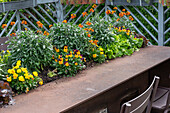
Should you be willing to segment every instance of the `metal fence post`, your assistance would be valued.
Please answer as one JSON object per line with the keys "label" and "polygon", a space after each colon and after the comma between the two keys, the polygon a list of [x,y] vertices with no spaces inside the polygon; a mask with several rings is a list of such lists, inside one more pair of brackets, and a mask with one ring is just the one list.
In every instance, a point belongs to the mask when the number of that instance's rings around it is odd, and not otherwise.
{"label": "metal fence post", "polygon": [[107,22],[108,17],[106,13],[107,9],[107,4],[105,2],[105,19]]}
{"label": "metal fence post", "polygon": [[63,7],[60,1],[60,0],[57,1],[59,2],[56,2],[56,8],[57,18],[57,22],[62,22],[64,18],[63,13]]}
{"label": "metal fence post", "polygon": [[162,4],[158,3],[158,12],[159,10],[158,15],[158,44],[159,46],[163,46],[164,45],[165,37],[164,33],[165,29],[164,22],[164,8]]}
{"label": "metal fence post", "polygon": [[20,32],[21,31],[21,27],[20,18],[19,11],[17,9],[16,15],[16,19],[18,22],[17,27],[17,31]]}

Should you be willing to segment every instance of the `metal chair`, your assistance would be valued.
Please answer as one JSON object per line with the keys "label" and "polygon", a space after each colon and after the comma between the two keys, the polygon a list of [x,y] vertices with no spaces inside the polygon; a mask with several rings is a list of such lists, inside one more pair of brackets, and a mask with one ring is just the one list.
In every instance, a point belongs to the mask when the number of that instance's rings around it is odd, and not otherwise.
{"label": "metal chair", "polygon": [[158,87],[155,98],[153,101],[153,102],[152,106],[153,110],[152,109],[153,113],[164,113],[162,112],[168,113],[169,110],[170,112],[170,88],[162,87]]}
{"label": "metal chair", "polygon": [[141,94],[135,98],[127,102],[122,105],[120,113],[143,113],[146,109],[146,113],[150,113],[152,107],[152,103],[155,96],[159,81],[160,78],[156,76],[155,76],[152,83],[151,84],[148,89]]}

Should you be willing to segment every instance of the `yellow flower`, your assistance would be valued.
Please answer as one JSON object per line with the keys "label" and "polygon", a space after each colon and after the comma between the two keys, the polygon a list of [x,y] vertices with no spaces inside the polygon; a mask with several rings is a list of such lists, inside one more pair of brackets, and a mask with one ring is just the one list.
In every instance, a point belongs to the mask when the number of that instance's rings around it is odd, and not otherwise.
{"label": "yellow flower", "polygon": [[28,68],[23,68],[22,66],[21,70],[26,73],[28,72],[27,69]]}
{"label": "yellow flower", "polygon": [[68,59],[65,59],[65,61],[68,61]]}
{"label": "yellow flower", "polygon": [[128,33],[125,34],[129,35],[129,31]]}
{"label": "yellow flower", "polygon": [[21,66],[21,60],[18,60],[16,64],[17,66]]}
{"label": "yellow flower", "polygon": [[63,61],[59,61],[60,66],[62,63],[63,65]]}
{"label": "yellow flower", "polygon": [[42,85],[43,83],[43,81],[40,81],[39,84]]}
{"label": "yellow flower", "polygon": [[33,74],[36,78],[38,75],[39,74],[35,71],[34,70]]}
{"label": "yellow flower", "polygon": [[103,51],[103,49],[101,48],[98,49],[101,51]]}
{"label": "yellow flower", "polygon": [[67,54],[68,49],[64,49],[64,53],[65,51]]}
{"label": "yellow flower", "polygon": [[66,55],[65,58],[68,58],[68,55]]}
{"label": "yellow flower", "polygon": [[11,71],[11,74],[14,74],[15,72],[15,70],[13,68]]}
{"label": "yellow flower", "polygon": [[12,74],[12,73],[11,69],[8,69],[8,73],[11,74]]}
{"label": "yellow flower", "polygon": [[107,57],[107,55],[104,56]]}
{"label": "yellow flower", "polygon": [[7,52],[8,53],[10,53],[8,49]]}
{"label": "yellow flower", "polygon": [[75,64],[76,65],[78,65],[77,61]]}
{"label": "yellow flower", "polygon": [[93,54],[93,58],[96,58],[98,56],[95,54]]}
{"label": "yellow flower", "polygon": [[69,63],[67,62],[66,61],[65,66],[69,66]]}
{"label": "yellow flower", "polygon": [[57,52],[61,51],[59,49],[55,48],[55,51]]}
{"label": "yellow flower", "polygon": [[78,50],[77,55],[80,55],[80,51],[79,52]]}
{"label": "yellow flower", "polygon": [[78,55],[75,55],[76,58],[78,58]]}
{"label": "yellow flower", "polygon": [[101,55],[105,53],[104,52],[100,52]]}
{"label": "yellow flower", "polygon": [[73,57],[72,53],[70,56],[69,54],[69,57]]}
{"label": "yellow flower", "polygon": [[24,77],[22,76],[21,76],[19,77],[19,81],[23,81],[21,82],[25,81]]}
{"label": "yellow flower", "polygon": [[33,75],[29,74],[30,79],[31,78],[34,78]]}
{"label": "yellow flower", "polygon": [[13,79],[17,79],[18,75],[19,74],[14,73],[13,75]]}
{"label": "yellow flower", "polygon": [[12,68],[14,69],[18,69],[20,67],[17,65]]}
{"label": "yellow flower", "polygon": [[12,81],[11,75],[10,77],[7,77],[7,81],[10,82]]}
{"label": "yellow flower", "polygon": [[[30,76],[28,74],[24,74],[25,78],[26,79],[30,79]],[[31,77],[32,77],[32,76],[31,75]]]}
{"label": "yellow flower", "polygon": [[21,69],[17,69],[17,73],[21,73]]}

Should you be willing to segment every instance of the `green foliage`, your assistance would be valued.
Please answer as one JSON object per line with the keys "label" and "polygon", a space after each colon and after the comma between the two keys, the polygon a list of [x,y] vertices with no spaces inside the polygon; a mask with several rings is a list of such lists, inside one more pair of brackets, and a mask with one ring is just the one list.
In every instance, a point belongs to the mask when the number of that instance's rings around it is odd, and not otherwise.
{"label": "green foliage", "polygon": [[[104,47],[102,48],[106,48],[107,43],[108,44],[111,44],[114,40],[114,35],[109,28],[110,22],[106,21],[100,17],[98,16],[100,15],[94,15],[96,16],[87,22],[89,22],[92,24],[90,25],[91,24],[87,25],[88,23],[84,25],[84,29],[85,27],[89,33],[90,32],[92,36],[93,40],[98,40],[98,45]],[[94,31],[94,32],[90,30],[91,29],[95,30]]]}
{"label": "green foliage", "polygon": [[[83,64],[86,60],[81,54],[79,50],[75,49],[74,52],[71,48],[70,50],[67,46],[64,46],[64,49],[59,49],[55,48],[55,52],[56,51],[52,59],[53,59],[51,66],[54,67],[57,73],[57,75],[68,76],[66,77],[73,76],[80,70],[86,67],[85,66],[85,65]],[[50,72],[49,75],[50,76],[54,76],[54,73]]]}
{"label": "green foliage", "polygon": [[9,50],[5,51],[2,50],[0,53],[0,80],[6,80],[6,76],[5,75],[7,74],[8,62],[9,64],[8,57],[12,54],[10,54]]}
{"label": "green foliage", "polygon": [[67,45],[70,49],[75,49],[79,50],[82,54],[86,56],[88,51],[88,49],[90,45],[89,41],[90,39],[91,38],[87,37],[87,33],[82,29],[78,27],[78,26],[71,23],[56,23],[58,24],[54,24],[54,26],[50,29],[50,33],[49,38],[53,40],[53,45],[57,47],[56,48],[60,49],[65,48],[63,47]]}
{"label": "green foliage", "polygon": [[17,61],[16,66],[15,65],[12,69],[8,69],[7,81],[8,81],[13,91],[19,94],[25,92],[26,94],[29,90],[33,89],[38,86],[38,85],[39,80],[41,85],[42,85],[41,81],[42,82],[41,78],[38,77],[38,73],[34,71],[33,74],[29,73],[27,69],[27,68],[20,67],[21,65],[21,61],[19,61],[21,60]]}
{"label": "green foliage", "polygon": [[35,70],[39,72],[41,71],[39,70],[43,70],[43,68],[49,65],[51,60],[51,57],[53,53],[53,48],[51,40],[50,40],[44,36],[40,34],[36,34],[32,31],[22,31],[15,37],[12,38],[7,42],[11,45],[7,48],[11,49],[11,60],[12,66],[19,60],[23,61],[22,62],[22,66],[23,66],[29,69],[29,71],[33,71]]}
{"label": "green foliage", "polygon": [[139,50],[138,47],[139,49],[142,45],[143,41],[143,39],[139,39],[135,37],[132,34],[131,37],[125,34],[120,34],[115,37],[115,41],[111,44],[113,45],[107,45],[107,49],[105,51],[106,54],[109,59],[114,59],[112,58],[120,57],[125,55],[129,55],[133,54],[134,51],[138,51]]}

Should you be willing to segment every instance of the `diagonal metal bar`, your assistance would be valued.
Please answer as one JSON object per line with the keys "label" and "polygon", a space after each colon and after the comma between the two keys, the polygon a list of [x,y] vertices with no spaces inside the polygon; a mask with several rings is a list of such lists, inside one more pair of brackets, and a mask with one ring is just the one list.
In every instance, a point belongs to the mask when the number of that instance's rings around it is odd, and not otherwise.
{"label": "diagonal metal bar", "polygon": [[[77,14],[79,11],[84,5],[81,5],[78,9],[74,14]],[[71,18],[67,21],[69,22],[73,19]]]}
{"label": "diagonal metal bar", "polygon": [[[25,9],[25,10],[36,22],[39,21],[33,14],[32,16],[32,14],[29,10]],[[47,28],[43,25],[43,27],[45,30],[49,32]]]}
{"label": "diagonal metal bar", "polygon": [[9,11],[8,11],[3,18],[0,23],[0,27],[1,26],[7,17],[9,13]]}
{"label": "diagonal metal bar", "polygon": [[74,8],[75,6],[74,4],[72,7],[67,13],[64,17],[65,20],[66,18]]}
{"label": "diagonal metal bar", "polygon": [[170,31],[170,26],[164,33],[164,35]]}
{"label": "diagonal metal bar", "polygon": [[137,8],[133,6],[134,9],[145,19],[154,30],[158,33],[158,29],[145,17]]}
{"label": "diagonal metal bar", "polygon": [[170,20],[170,16],[168,19],[164,21],[164,25],[165,24]]}
{"label": "diagonal metal bar", "polygon": [[159,12],[157,8],[153,5],[151,6],[158,12]]}
{"label": "diagonal metal bar", "polygon": [[38,29],[29,19],[20,12],[20,14],[27,22],[31,24],[31,26],[33,26],[37,31]]}
{"label": "diagonal metal bar", "polygon": [[67,8],[68,4],[66,4],[63,9],[64,10]]}
{"label": "diagonal metal bar", "polygon": [[152,33],[147,29],[137,17],[125,6],[122,6],[127,10],[128,10],[136,21],[141,25],[152,38],[158,43],[158,41]]}
{"label": "diagonal metal bar", "polygon": [[[81,24],[84,24],[87,20],[93,13],[92,11],[84,20]],[[95,11],[99,6],[101,5],[97,5],[96,9],[95,7],[94,10]]]}
{"label": "diagonal metal bar", "polygon": [[35,8],[30,8],[32,9],[36,12],[35,13],[39,15],[41,19],[43,19],[48,25],[52,25],[39,13]]}
{"label": "diagonal metal bar", "polygon": [[157,22],[158,22],[158,20],[149,10],[145,7],[143,7],[148,14]]}
{"label": "diagonal metal bar", "polygon": [[170,40],[170,38],[168,38],[164,43],[164,45],[168,43]]}
{"label": "diagonal metal bar", "polygon": [[100,15],[105,9],[105,7],[101,8],[103,9],[98,13]]}
{"label": "diagonal metal bar", "polygon": [[47,18],[51,18],[49,19],[55,23],[57,22],[44,10],[39,4],[38,7],[49,17]]}
{"label": "diagonal metal bar", "polygon": [[[78,22],[83,15],[81,14],[78,18],[74,23],[75,24]],[[86,12],[91,6],[90,4],[85,10],[84,12]]]}
{"label": "diagonal metal bar", "polygon": [[8,33],[7,36],[9,36],[12,32],[18,23],[18,20],[17,20]]}
{"label": "diagonal metal bar", "polygon": [[50,11],[52,14],[53,12],[53,10],[46,4],[44,4],[46,8],[47,7]]}
{"label": "diagonal metal bar", "polygon": [[164,12],[165,15],[169,10],[170,8],[167,8]]}
{"label": "diagonal metal bar", "polygon": [[27,25],[23,24],[24,28],[28,28],[26,29],[31,30]]}
{"label": "diagonal metal bar", "polygon": [[2,31],[0,35],[1,38],[2,36],[7,29],[11,22],[14,18],[16,16],[17,10],[16,10],[8,22],[7,25]]}

